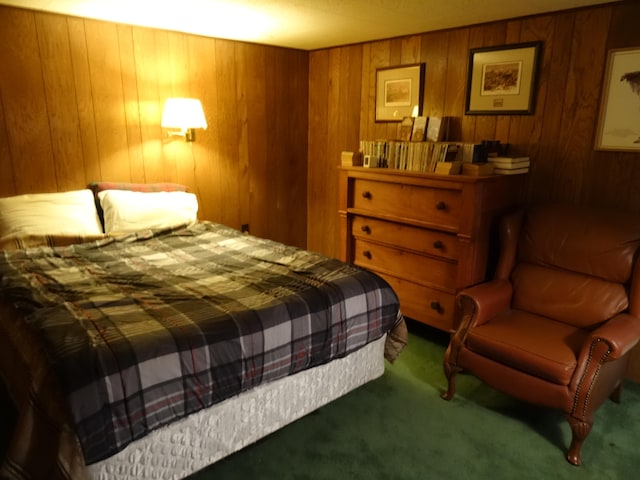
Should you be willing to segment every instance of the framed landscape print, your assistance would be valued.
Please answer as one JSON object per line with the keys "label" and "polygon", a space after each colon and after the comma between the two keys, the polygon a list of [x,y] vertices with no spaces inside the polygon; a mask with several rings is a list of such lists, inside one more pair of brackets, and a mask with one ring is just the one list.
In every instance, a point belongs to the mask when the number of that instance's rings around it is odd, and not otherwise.
{"label": "framed landscape print", "polygon": [[596,150],[606,150],[640,152],[640,48],[628,48],[609,51],[602,90],[601,103],[595,145]]}
{"label": "framed landscape print", "polygon": [[495,114],[499,115],[514,114],[532,114],[534,110],[536,87],[536,74],[542,43],[538,42],[531,42],[497,47],[490,47],[471,49],[469,60],[467,85],[466,114]]}
{"label": "framed landscape print", "polygon": [[421,115],[423,94],[425,63],[411,65],[376,69],[376,89],[375,122],[401,122],[404,117],[417,116]]}

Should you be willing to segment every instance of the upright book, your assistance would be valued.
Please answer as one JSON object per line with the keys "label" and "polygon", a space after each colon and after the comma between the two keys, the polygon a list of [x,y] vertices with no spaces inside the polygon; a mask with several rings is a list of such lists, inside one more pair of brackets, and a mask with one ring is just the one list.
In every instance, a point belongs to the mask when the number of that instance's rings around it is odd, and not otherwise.
{"label": "upright book", "polygon": [[447,132],[448,122],[448,117],[437,117],[433,116],[428,118],[427,128],[426,133],[426,141],[439,142],[445,140]]}
{"label": "upright book", "polygon": [[427,116],[419,116],[414,119],[413,128],[411,136],[411,141],[416,142],[422,142],[425,137],[426,128],[427,124]]}
{"label": "upright book", "polygon": [[399,132],[399,140],[404,141],[410,141],[413,129],[414,117],[406,116],[408,117],[404,117],[400,125]]}

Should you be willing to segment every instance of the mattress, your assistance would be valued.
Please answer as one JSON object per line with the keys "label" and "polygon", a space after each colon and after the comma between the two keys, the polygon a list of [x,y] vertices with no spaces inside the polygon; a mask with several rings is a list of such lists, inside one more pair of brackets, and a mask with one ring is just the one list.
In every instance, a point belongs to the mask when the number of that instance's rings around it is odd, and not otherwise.
{"label": "mattress", "polygon": [[110,480],[181,479],[249,445],[292,422],[382,375],[384,371],[384,350],[385,338],[381,338],[346,357],[255,388],[203,411],[198,412],[168,426],[160,429],[133,443],[112,457],[88,467],[89,478],[96,480]]}

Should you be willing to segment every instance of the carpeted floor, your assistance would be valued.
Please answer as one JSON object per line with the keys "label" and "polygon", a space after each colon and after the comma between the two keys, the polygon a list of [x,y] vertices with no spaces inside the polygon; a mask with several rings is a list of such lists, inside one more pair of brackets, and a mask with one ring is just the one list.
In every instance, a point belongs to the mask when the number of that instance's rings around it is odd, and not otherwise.
{"label": "carpeted floor", "polygon": [[[192,476],[190,480],[233,480],[237,479],[284,480],[333,480],[354,479],[371,480],[488,479],[493,480],[562,479],[599,480],[636,478],[640,465],[640,384],[626,382],[621,405],[609,401],[598,410],[594,427],[583,448],[583,465],[577,468],[567,463],[564,456],[570,437],[569,427],[561,413],[524,404],[499,393],[470,376],[459,375],[457,396],[449,403],[438,396],[446,387],[441,365],[447,335],[410,322],[410,344],[394,365],[388,364],[384,375],[249,447]],[[9,425],[0,423],[0,454],[6,443]],[[0,406],[5,420],[8,406],[0,397]]]}
{"label": "carpeted floor", "polygon": [[441,479],[555,479],[635,479],[640,465],[640,384],[626,383],[621,404],[607,402],[597,413],[595,425],[583,448],[583,466],[573,467],[563,458],[570,441],[570,429],[561,413],[524,404],[495,391],[470,376],[459,376],[457,394],[450,403],[438,397],[446,385],[442,370],[442,358],[447,339],[445,335],[412,323],[410,344],[394,365],[388,365],[385,375],[242,451],[193,476],[191,480],[237,479],[286,480],[389,479],[414,480]]}

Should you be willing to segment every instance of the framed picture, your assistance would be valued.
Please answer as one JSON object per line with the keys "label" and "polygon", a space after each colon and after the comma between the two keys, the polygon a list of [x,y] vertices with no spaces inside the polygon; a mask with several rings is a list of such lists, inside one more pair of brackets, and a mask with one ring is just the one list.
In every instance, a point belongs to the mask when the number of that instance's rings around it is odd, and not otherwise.
{"label": "framed picture", "polygon": [[401,122],[404,117],[420,115],[422,109],[425,63],[378,69],[376,71],[376,89],[375,122]]}
{"label": "framed picture", "polygon": [[640,48],[627,48],[621,49],[609,50],[603,85],[595,146],[596,150],[606,150],[640,152]]}
{"label": "framed picture", "polygon": [[542,42],[532,42],[496,47],[479,48],[470,50],[467,85],[466,114],[498,115],[515,114],[532,114],[534,110],[536,87],[536,74]]}

